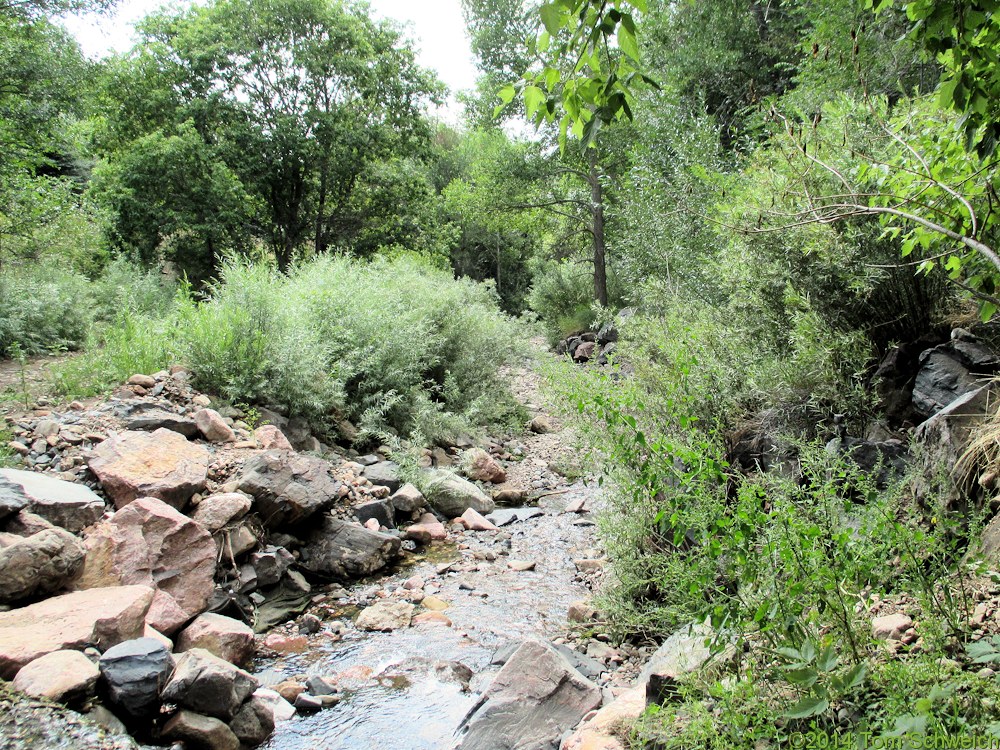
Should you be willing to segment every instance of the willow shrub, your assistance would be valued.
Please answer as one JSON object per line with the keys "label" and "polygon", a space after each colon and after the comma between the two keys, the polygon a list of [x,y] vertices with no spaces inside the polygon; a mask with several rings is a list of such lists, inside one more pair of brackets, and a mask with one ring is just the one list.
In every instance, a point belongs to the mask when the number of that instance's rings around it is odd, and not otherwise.
{"label": "willow shrub", "polygon": [[198,387],[232,401],[274,405],[310,420],[319,429],[344,416],[358,422],[365,434],[380,437],[390,433],[441,441],[482,425],[507,422],[519,418],[516,405],[498,370],[515,356],[519,338],[514,323],[500,312],[491,287],[457,279],[416,257],[407,255],[364,263],[335,255],[297,265],[286,277],[268,265],[229,261],[201,298],[184,288],[170,314],[154,318],[126,313],[105,335],[104,345],[63,372],[64,391],[92,391],[120,381],[136,371],[158,369],[176,361],[192,367]]}

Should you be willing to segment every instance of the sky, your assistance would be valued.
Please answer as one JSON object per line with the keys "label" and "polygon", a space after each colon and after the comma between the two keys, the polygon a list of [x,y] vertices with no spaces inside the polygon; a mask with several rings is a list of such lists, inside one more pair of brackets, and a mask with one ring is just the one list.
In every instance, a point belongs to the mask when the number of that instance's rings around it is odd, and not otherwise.
{"label": "sky", "polygon": [[[368,0],[376,17],[393,19],[406,25],[408,34],[419,51],[418,60],[425,67],[435,70],[452,92],[451,98],[441,114],[451,120],[458,120],[459,110],[453,95],[457,91],[473,88],[477,74],[462,14],[460,0]],[[77,38],[85,54],[94,59],[112,52],[124,52],[134,44],[133,26],[140,19],[163,5],[163,0],[119,0],[117,10],[110,14],[73,17],[65,19],[66,26]]]}

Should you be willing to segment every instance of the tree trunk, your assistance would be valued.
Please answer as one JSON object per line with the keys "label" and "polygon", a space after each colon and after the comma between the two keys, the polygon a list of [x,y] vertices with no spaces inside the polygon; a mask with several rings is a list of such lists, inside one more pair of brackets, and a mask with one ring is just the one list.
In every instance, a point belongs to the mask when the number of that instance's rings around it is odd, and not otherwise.
{"label": "tree trunk", "polygon": [[328,178],[328,166],[325,156],[321,167],[320,188],[315,226],[314,250],[317,255],[322,254],[326,249],[326,244],[324,234],[325,213],[326,209]]}
{"label": "tree trunk", "polygon": [[588,178],[591,188],[591,199],[593,260],[594,298],[603,307],[607,307],[608,301],[604,220],[603,191],[597,166],[598,158],[596,150],[592,148],[588,151],[590,168]]}

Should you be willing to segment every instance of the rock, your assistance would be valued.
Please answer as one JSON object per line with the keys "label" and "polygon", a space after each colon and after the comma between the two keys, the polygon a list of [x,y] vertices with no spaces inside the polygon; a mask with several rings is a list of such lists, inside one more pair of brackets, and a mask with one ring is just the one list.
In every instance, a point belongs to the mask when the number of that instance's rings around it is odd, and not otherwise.
{"label": "rock", "polygon": [[361,611],[357,618],[356,625],[360,630],[373,631],[391,631],[403,628],[409,627],[415,606],[408,602],[395,602],[381,601]]}
{"label": "rock", "polygon": [[430,611],[442,611],[447,609],[451,606],[449,603],[438,597],[433,595],[428,595],[422,599],[421,603],[424,608]]}
{"label": "rock", "polygon": [[470,508],[463,513],[461,517],[467,528],[474,531],[499,531],[498,527],[489,521],[479,513]]}
{"label": "rock", "polygon": [[222,721],[187,710],[181,710],[164,725],[161,736],[167,740],[182,740],[185,748],[189,747],[193,750],[240,750],[240,741],[235,733]]}
{"label": "rock", "polygon": [[423,544],[429,544],[435,541],[443,541],[447,539],[447,531],[443,524],[431,513],[426,513],[421,516],[419,522],[410,526],[405,530],[405,536],[408,538]]}
{"label": "rock", "polygon": [[209,496],[200,502],[192,515],[192,519],[210,532],[216,532],[231,522],[244,516],[250,509],[252,501],[248,496],[241,493],[223,493]]}
{"label": "rock", "polygon": [[234,531],[228,534],[228,542],[229,546],[224,548],[227,554],[231,548],[233,558],[238,557],[256,548],[259,542],[253,531],[245,525],[241,525]]}
{"label": "rock", "polygon": [[236,438],[234,431],[226,423],[223,418],[217,411],[207,408],[203,408],[194,414],[194,422],[206,440],[217,443],[226,442],[234,442]]}
{"label": "rock", "polygon": [[61,650],[52,652],[33,661],[19,670],[12,684],[15,689],[36,698],[45,698],[62,703],[79,702],[94,695],[99,674],[97,666],[81,652],[73,650]]}
{"label": "rock", "polygon": [[153,598],[153,590],[145,586],[122,586],[76,592],[48,599],[29,606],[0,613],[0,678],[11,679],[20,668],[40,657],[58,650],[81,650],[89,646],[107,649],[121,642],[139,637],[143,633],[145,617]]}
{"label": "rock", "polygon": [[906,631],[913,627],[913,623],[912,618],[903,613],[895,613],[874,618],[872,622],[872,631],[873,637],[879,640],[899,640]]}
{"label": "rock", "polygon": [[527,498],[527,494],[524,490],[508,488],[493,492],[494,503],[508,505],[517,505],[523,503]]}
{"label": "rock", "polygon": [[[714,631],[707,623],[698,623],[680,629],[673,634],[655,651],[641,671],[636,684],[648,695],[659,692],[665,682],[671,682],[682,675],[698,670],[713,657],[712,650],[706,643],[716,636]],[[716,658],[726,658],[733,653],[732,645],[727,645]]]}
{"label": "rock", "polygon": [[210,454],[204,447],[191,443],[177,433],[161,428],[151,433],[131,431],[113,435],[93,449],[87,463],[117,508],[122,508],[140,497],[154,497],[181,510],[194,494],[204,490]]}
{"label": "rock", "polygon": [[475,448],[466,452],[464,457],[465,473],[471,480],[500,484],[506,481],[506,473],[502,466],[488,453],[484,449]]}
{"label": "rock", "polygon": [[599,687],[580,674],[561,654],[549,645],[527,640],[508,660],[485,693],[479,705],[466,720],[462,729],[463,735],[458,746],[462,750],[511,750],[523,748],[543,748],[555,745],[566,731],[572,728],[589,712],[601,705],[602,697]]}
{"label": "rock", "polygon": [[148,389],[155,387],[157,381],[153,377],[143,374],[136,374],[127,379],[127,384],[132,385],[136,385]]}
{"label": "rock", "polygon": [[151,626],[168,636],[205,609],[213,591],[217,549],[214,540],[206,530],[162,501],[150,497],[136,500],[115,513],[110,520],[90,528],[85,538],[87,554],[82,574],[73,585],[80,590],[112,585],[144,584],[155,590],[155,597],[147,619]]}
{"label": "rock", "polygon": [[546,434],[556,431],[555,425],[550,417],[543,414],[538,414],[529,422],[529,430],[538,434]]}
{"label": "rock", "polygon": [[480,513],[489,513],[495,509],[495,502],[483,493],[476,485],[449,472],[441,470],[432,470],[428,472],[427,491],[426,495],[428,503],[446,518],[460,517],[469,507]]}
{"label": "rock", "polygon": [[508,525],[515,522],[522,522],[533,518],[540,517],[545,515],[544,511],[539,508],[513,508],[509,509],[501,509],[493,512],[486,516],[487,520],[500,527]]}
{"label": "rock", "polygon": [[616,343],[619,339],[619,332],[614,322],[607,322],[599,330],[596,337],[597,342],[603,346],[610,343]]}
{"label": "rock", "polygon": [[230,728],[244,746],[253,747],[262,743],[273,733],[276,722],[273,701],[258,697],[256,691],[251,697],[240,709],[230,723]]}
{"label": "rock", "polygon": [[279,428],[273,425],[263,425],[254,430],[254,437],[260,447],[264,450],[277,450],[292,451],[293,449],[291,444]]}
{"label": "rock", "polygon": [[254,634],[252,628],[237,620],[219,614],[207,613],[199,616],[179,634],[177,641],[177,651],[181,653],[196,648],[204,649],[218,657],[238,666],[244,666],[250,659],[254,651]]}
{"label": "rock", "polygon": [[401,543],[397,537],[368,530],[361,526],[350,524],[338,518],[328,516],[323,519],[322,526],[311,534],[301,552],[301,566],[312,574],[344,581],[352,578],[368,576],[384,567],[400,553]]}
{"label": "rock", "polygon": [[299,524],[317,513],[331,508],[336,503],[341,484],[331,476],[332,466],[327,462],[315,457],[282,451],[269,451],[251,458],[245,464],[235,479],[238,489],[254,497],[254,508],[268,529],[279,529]]}
{"label": "rock", "polygon": [[159,639],[143,637],[121,643],[107,650],[100,658],[100,671],[111,703],[122,708],[131,717],[147,717],[155,715],[159,711],[161,693],[174,671],[174,660],[167,647]]}
{"label": "rock", "polygon": [[512,570],[519,572],[525,572],[534,570],[536,566],[536,561],[514,560],[508,560],[508,567]]}
{"label": "rock", "polygon": [[400,478],[399,466],[391,461],[382,461],[365,467],[363,471],[363,476],[375,485],[388,487],[391,492],[395,492],[400,489],[402,482]]}
{"label": "rock", "polygon": [[40,473],[10,469],[0,469],[0,507],[6,509],[6,513],[0,512],[1,516],[25,509],[70,532],[78,533],[102,517],[105,511],[104,501],[92,491],[83,485],[57,479]]}
{"label": "rock", "polygon": [[301,693],[294,699],[294,707],[300,711],[307,712],[311,712],[318,711],[324,708],[324,704],[320,697],[314,696],[307,693]]}
{"label": "rock", "polygon": [[287,549],[271,545],[266,547],[262,550],[251,555],[250,563],[255,571],[258,585],[264,587],[276,585],[280,582],[285,573],[294,563],[294,558]]}
{"label": "rock", "polygon": [[375,522],[375,532],[381,526],[389,528],[393,528],[395,524],[395,512],[393,504],[387,500],[373,500],[354,507],[353,511],[356,518],[363,524],[373,521]]}
{"label": "rock", "polygon": [[622,728],[632,725],[646,710],[646,693],[644,688],[640,686],[625,691],[614,700],[601,708],[591,716],[562,743],[559,750],[625,750],[625,746],[619,738]]}
{"label": "rock", "polygon": [[277,691],[266,688],[259,688],[253,693],[253,698],[270,711],[275,725],[285,721],[291,720],[295,714],[294,707],[280,695]]}
{"label": "rock", "polygon": [[145,402],[125,403],[115,411],[124,422],[127,430],[151,432],[161,428],[176,432],[188,438],[195,437],[198,433],[198,428],[193,420],[163,408],[154,403]]}
{"label": "rock", "polygon": [[591,605],[589,601],[578,601],[572,603],[569,608],[567,618],[569,622],[585,623],[594,620],[597,615],[597,610]]}
{"label": "rock", "polygon": [[416,615],[412,618],[411,623],[413,625],[425,624],[442,625],[452,627],[452,621],[446,616],[440,612],[436,611],[427,611]]}
{"label": "rock", "polygon": [[909,454],[907,446],[898,440],[871,441],[848,436],[841,438],[836,438],[826,445],[827,451],[833,455],[849,458],[851,462],[867,474],[874,475],[877,486],[883,489],[887,487],[891,481],[902,476],[907,471]]}
{"label": "rock", "polygon": [[573,353],[573,359],[577,362],[585,362],[592,358],[597,346],[595,342],[582,342]]}
{"label": "rock", "polygon": [[85,547],[73,534],[62,529],[52,528],[37,533],[0,549],[0,603],[11,603],[33,596],[50,594],[57,591],[78,575],[84,564]]}
{"label": "rock", "polygon": [[1000,368],[1000,362],[993,353],[975,339],[967,340],[960,337],[922,353],[919,358],[919,366],[912,394],[912,403],[915,410],[924,417],[930,417],[957,399],[983,386],[986,379]]}
{"label": "rock", "polygon": [[198,712],[228,721],[233,718],[246,698],[260,686],[258,680],[251,675],[203,649],[196,648],[179,655],[172,678],[163,690],[162,698]]}
{"label": "rock", "polygon": [[426,501],[423,495],[416,487],[411,484],[405,484],[391,496],[390,501],[394,509],[402,513],[412,513],[425,507]]}
{"label": "rock", "polygon": [[18,514],[8,519],[6,526],[6,533],[12,536],[23,537],[28,537],[41,532],[58,528],[43,518],[25,510],[21,510]]}

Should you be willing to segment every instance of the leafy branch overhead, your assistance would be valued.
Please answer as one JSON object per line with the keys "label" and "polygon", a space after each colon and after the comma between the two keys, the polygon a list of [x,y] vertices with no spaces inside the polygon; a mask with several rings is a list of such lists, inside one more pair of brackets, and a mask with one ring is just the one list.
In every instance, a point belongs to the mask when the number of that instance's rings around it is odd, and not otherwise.
{"label": "leafy branch overhead", "polygon": [[519,83],[506,86],[498,93],[502,103],[495,111],[496,116],[520,94],[523,99],[526,115],[536,126],[558,122],[560,131],[560,146],[564,147],[569,134],[583,141],[585,146],[590,146],[602,126],[623,118],[631,119],[633,114],[633,89],[638,85],[656,86],[655,82],[641,70],[641,65],[636,14],[646,12],[646,0],[555,0],[541,6],[539,11],[541,26],[536,38],[528,40],[529,49],[540,63],[525,73]]}

